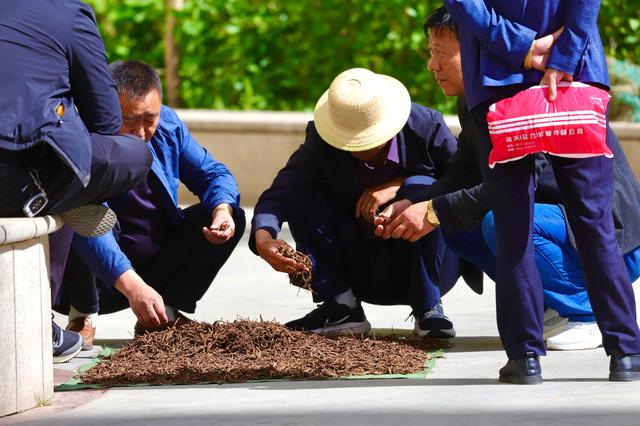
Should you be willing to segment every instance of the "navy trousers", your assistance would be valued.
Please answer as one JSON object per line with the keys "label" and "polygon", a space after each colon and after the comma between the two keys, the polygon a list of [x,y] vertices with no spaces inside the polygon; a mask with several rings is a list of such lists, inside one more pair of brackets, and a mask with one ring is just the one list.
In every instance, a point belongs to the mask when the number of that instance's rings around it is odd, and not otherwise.
{"label": "navy trousers", "polygon": [[[214,245],[208,242],[202,232],[202,227],[210,224],[211,216],[200,203],[184,210],[186,218],[182,226],[171,230],[160,251],[151,261],[141,265],[133,264],[137,273],[162,296],[166,304],[188,313],[195,313],[196,305],[210,286],[216,275],[227,260],[243,235],[246,224],[244,211],[240,209],[234,212],[234,219],[236,227],[234,236],[223,245]],[[126,297],[116,290],[106,285],[92,273],[72,248],[64,276],[60,300],[54,306],[54,310],[67,315],[70,304],[80,312],[106,314],[122,310],[129,307]]]}
{"label": "navy trousers", "polygon": [[[57,214],[79,206],[103,202],[109,198],[123,194],[140,183],[148,172],[152,159],[151,153],[146,143],[136,137],[125,135],[104,135],[91,133],[92,149],[91,178],[86,188],[72,171],[51,148],[43,144],[25,151],[14,151],[0,150],[0,180],[3,184],[0,188],[0,217],[24,216],[22,208],[29,196],[39,190],[30,174],[36,174],[49,200],[41,214]],[[50,236],[50,257],[52,300],[56,300],[74,233],[68,226],[64,226]]]}
{"label": "navy trousers", "polygon": [[[488,105],[480,105],[471,112],[478,131],[481,156],[480,163],[496,225],[496,300],[498,331],[509,359],[521,359],[528,350],[543,355],[546,351],[542,336],[543,310],[543,293],[540,278],[535,264],[532,240],[534,189],[534,164],[533,155],[510,163],[496,165],[494,169],[488,168],[488,155],[492,146],[488,131],[486,116]],[[625,354],[640,354],[640,331],[637,324],[634,294],[620,250],[614,234],[614,226],[611,211],[611,198],[613,191],[613,161],[602,156],[580,159],[574,159],[550,156],[551,162],[563,199],[569,222],[573,230],[589,296],[596,319],[603,336],[603,345],[607,353],[618,351]]]}
{"label": "navy trousers", "polygon": [[124,193],[141,182],[148,172],[152,159],[151,153],[145,143],[136,137],[125,135],[109,135],[91,134],[92,142],[92,154],[91,179],[85,188],[70,168],[65,164],[51,148],[44,144],[24,151],[9,151],[0,149],[0,178],[4,184],[0,188],[0,217],[23,217],[22,207],[29,196],[38,190],[29,173],[35,171],[49,200],[41,214],[58,214],[70,209],[92,203],[98,203],[110,198]]}
{"label": "navy trousers", "polygon": [[[439,230],[434,231],[414,244],[403,240],[383,240],[373,236],[373,225],[356,220],[353,209],[343,207],[325,190],[319,189],[300,215],[289,220],[289,225],[298,250],[311,256],[314,265],[312,283],[314,302],[323,302],[351,288],[359,300],[378,305],[410,305],[414,313],[421,313],[431,308],[440,301],[440,297],[451,289],[459,277],[458,258],[446,245]],[[434,179],[426,176],[416,176],[409,178],[413,182],[405,182],[405,188],[416,188],[416,179],[423,185],[433,183]]]}

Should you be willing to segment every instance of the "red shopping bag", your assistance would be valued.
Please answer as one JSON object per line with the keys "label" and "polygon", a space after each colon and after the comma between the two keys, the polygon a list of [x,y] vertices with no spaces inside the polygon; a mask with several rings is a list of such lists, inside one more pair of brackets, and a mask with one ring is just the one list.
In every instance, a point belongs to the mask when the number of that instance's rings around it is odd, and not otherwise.
{"label": "red shopping bag", "polygon": [[593,86],[575,82],[570,84],[565,82],[558,85],[558,95],[554,102],[547,102],[547,86],[535,86],[521,92],[510,98],[504,99],[490,106],[487,118],[489,132],[493,147],[489,156],[489,167],[493,168],[496,163],[503,163],[520,159],[529,154],[543,152],[559,156],[581,158],[603,155],[609,157],[614,157],[606,143],[606,112],[610,97],[606,91]]}

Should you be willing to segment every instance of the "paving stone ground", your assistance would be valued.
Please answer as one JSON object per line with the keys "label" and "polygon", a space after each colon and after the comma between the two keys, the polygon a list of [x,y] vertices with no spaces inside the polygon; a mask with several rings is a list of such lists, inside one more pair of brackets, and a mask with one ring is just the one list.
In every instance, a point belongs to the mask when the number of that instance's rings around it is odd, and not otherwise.
{"label": "paving stone ground", "polygon": [[[109,390],[57,393],[51,405],[0,419],[0,424],[43,425],[151,425],[156,426],[219,425],[447,425],[581,425],[640,426],[640,383],[611,383],[607,381],[608,361],[602,349],[586,351],[550,352],[542,361],[545,383],[537,387],[497,384],[498,369],[507,361],[501,348],[495,323],[494,284],[485,278],[485,295],[474,295],[462,281],[443,300],[446,312],[454,322],[458,334],[454,345],[437,364],[429,378],[420,380],[402,379],[347,381],[274,382],[220,385],[113,388]],[[204,321],[265,318],[284,322],[303,315],[314,307],[309,294],[288,285],[286,276],[275,272],[248,250],[246,235],[199,305],[195,318]],[[111,344],[132,337],[135,318],[129,310],[100,318],[97,335],[100,344]],[[412,329],[413,323],[404,319],[409,315],[409,308],[365,305],[365,311],[374,328]],[[63,381],[82,360],[56,367],[57,381]],[[66,318],[56,315],[59,325],[66,325]]]}

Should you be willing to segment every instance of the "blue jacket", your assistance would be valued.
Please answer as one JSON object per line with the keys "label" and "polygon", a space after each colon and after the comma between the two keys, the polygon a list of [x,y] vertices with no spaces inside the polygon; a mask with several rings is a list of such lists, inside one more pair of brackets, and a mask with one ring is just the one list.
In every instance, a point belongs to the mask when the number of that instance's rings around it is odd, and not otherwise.
{"label": "blue jacket", "polygon": [[[192,137],[187,128],[172,109],[162,105],[158,128],[148,143],[153,159],[150,172],[156,174],[164,189],[162,197],[171,226],[179,227],[184,219],[183,213],[178,205],[178,188],[181,180],[191,192],[197,195],[202,203],[210,212],[220,203],[229,203],[236,212],[239,208],[240,195],[234,178],[225,165],[217,161]],[[73,246],[90,269],[107,285],[112,285],[121,274],[132,268],[132,264],[120,249],[112,231],[100,237],[94,238],[85,238],[75,235],[73,241]]]}
{"label": "blue jacket", "polygon": [[[254,235],[258,229],[265,229],[275,238],[280,231],[282,223],[297,215],[300,209],[304,207],[310,193],[318,190],[319,185],[328,188],[339,204],[338,208],[348,212],[354,212],[356,203],[362,191],[356,183],[356,169],[354,158],[350,153],[333,147],[321,139],[314,126],[314,122],[309,122],[306,132],[306,141],[292,155],[283,169],[279,171],[272,184],[260,197],[255,207],[249,244],[252,251],[256,253]],[[410,115],[404,127],[396,137],[398,146],[400,166],[406,176],[417,175],[424,175],[438,178],[445,173],[455,151],[457,142],[446,125],[440,113],[417,104],[412,104]]]}
{"label": "blue jacket", "polygon": [[[0,71],[0,148],[10,150],[23,150],[40,143],[49,144],[85,185],[90,181],[91,143],[90,133],[117,134],[121,126],[121,113],[115,86],[109,74],[105,50],[91,8],[78,0],[1,0],[0,5],[0,56],[3,62]],[[61,104],[64,108],[64,114],[60,120],[55,111]]]}
{"label": "blue jacket", "polygon": [[538,38],[550,34],[564,26],[564,31],[553,46],[547,66],[572,74],[575,80],[587,83],[597,83],[608,88],[609,82],[605,56],[597,26],[597,19],[600,6],[600,0],[554,0],[532,1],[496,0],[444,0],[445,6],[458,25],[461,50],[462,68],[466,96],[469,109],[489,100],[495,100],[499,95],[501,86],[518,84],[529,85],[538,84],[544,74],[535,70],[524,70],[523,63],[533,41]]}

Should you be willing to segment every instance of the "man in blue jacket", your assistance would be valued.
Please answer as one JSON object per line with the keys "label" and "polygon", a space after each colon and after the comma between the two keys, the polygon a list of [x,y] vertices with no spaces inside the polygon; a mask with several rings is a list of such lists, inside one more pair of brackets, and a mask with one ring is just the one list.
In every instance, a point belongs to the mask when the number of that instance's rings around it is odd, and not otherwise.
{"label": "man in blue jacket", "polygon": [[417,335],[434,337],[453,337],[455,333],[452,323],[443,313],[440,297],[449,290],[458,278],[458,258],[448,250],[439,232],[415,241],[384,241],[373,234],[373,220],[378,210],[394,200],[433,184],[446,170],[456,147],[456,141],[446,126],[440,113],[413,103],[402,83],[392,78],[363,69],[350,69],[338,75],[318,102],[314,114],[314,121],[309,123],[305,141],[278,173],[269,189],[262,194],[254,210],[250,242],[251,249],[278,271],[291,274],[305,267],[279,252],[287,243],[276,238],[283,222],[288,222],[298,250],[311,257],[312,288],[314,301],[323,303],[305,316],[286,324],[289,328],[333,335],[367,332],[370,328],[360,301],[383,305],[404,304],[411,306]]}
{"label": "man in blue jacket", "polygon": [[[62,213],[66,223],[87,236],[106,231],[100,225],[113,226],[116,217],[98,203],[112,196],[122,194],[142,180],[148,170],[152,158],[143,143],[133,136],[117,136],[121,123],[121,115],[114,84],[109,74],[105,51],[91,8],[77,0],[5,0],[0,3],[0,56],[5,62],[0,68],[0,182],[0,217],[31,216]],[[68,225],[51,236],[51,262],[52,298],[56,298],[59,280],[66,258],[73,233]],[[53,322],[54,362],[62,362],[80,350],[80,337],[63,331]],[[79,212],[93,212],[98,214],[75,215]]]}
{"label": "man in blue jacket", "polygon": [[[597,25],[600,2],[595,0],[548,1],[523,3],[506,0],[445,0],[445,5],[459,26],[463,78],[468,105],[474,124],[478,128],[482,172],[496,224],[496,292],[498,329],[509,360],[499,375],[499,381],[522,384],[542,383],[539,355],[546,354],[542,334],[543,305],[541,284],[534,260],[532,240],[534,185],[534,161],[532,156],[488,169],[487,160],[491,147],[486,118],[489,105],[539,83],[549,86],[549,102],[556,100],[558,82],[575,80],[607,88],[609,84],[605,59]],[[613,161],[602,156],[579,159],[562,158],[550,156],[555,176],[563,196],[563,201],[579,253],[591,304],[602,335],[605,351],[611,356],[609,380],[640,380],[640,331],[637,324],[634,295],[615,234],[610,200],[614,191]],[[553,45],[549,54],[545,54],[540,39],[562,29],[561,33]]]}
{"label": "man in blue jacket", "polygon": [[[423,223],[428,199],[433,204],[445,241],[454,252],[477,265],[495,280],[495,227],[478,160],[479,154],[477,130],[466,107],[460,60],[460,48],[458,40],[458,27],[443,6],[436,11],[425,21],[424,30],[429,40],[430,59],[427,64],[446,96],[458,96],[458,115],[462,128],[458,140],[458,148],[447,173],[430,188],[413,196],[413,204],[403,209],[411,201],[402,199],[388,208],[394,212],[393,221],[384,226],[382,237],[389,237],[400,223]],[[572,242],[573,237],[561,205],[562,199],[549,162],[543,154],[536,154],[536,168],[540,169],[535,194],[533,237],[535,263],[540,273],[543,289],[545,310],[544,333],[547,349],[562,350],[592,349],[602,345],[602,337],[595,321],[584,281],[584,276],[577,252]],[[640,275],[640,185],[630,166],[619,142],[612,130],[607,128],[607,142],[614,153],[614,190],[612,206],[616,234],[631,281],[635,281]],[[448,194],[433,198],[430,193],[447,188]]]}
{"label": "man in blue jacket", "polygon": [[[235,180],[225,165],[215,160],[192,136],[173,110],[161,104],[162,88],[159,77],[150,65],[135,60],[113,63],[109,69],[116,84],[123,113],[122,133],[131,133],[146,141],[153,158],[150,172],[145,180],[123,196],[109,200],[109,205],[118,215],[119,230],[97,238],[75,237],[63,281],[64,297],[56,309],[69,314],[69,328],[83,334],[86,349],[91,347],[95,330],[95,321],[98,313],[109,313],[131,307],[138,320],[135,327],[135,335],[188,320],[179,311],[194,313],[198,301],[204,294],[240,239],[245,227],[244,211],[239,207],[239,194]],[[201,203],[182,210],[178,206],[178,186],[180,182],[199,197]]]}

